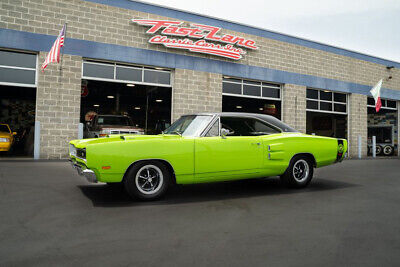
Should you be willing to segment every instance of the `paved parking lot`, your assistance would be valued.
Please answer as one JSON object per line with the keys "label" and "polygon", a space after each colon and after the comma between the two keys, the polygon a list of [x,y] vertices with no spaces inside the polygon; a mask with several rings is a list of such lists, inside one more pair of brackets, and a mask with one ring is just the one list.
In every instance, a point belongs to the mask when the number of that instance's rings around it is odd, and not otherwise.
{"label": "paved parking lot", "polygon": [[317,170],[314,179],[309,188],[301,190],[284,189],[277,178],[202,185],[180,186],[173,189],[163,201],[145,203],[132,201],[119,189],[100,184],[89,184],[76,174],[67,162],[0,161],[0,266],[58,266],[62,265],[141,266],[400,266],[400,160],[396,159],[350,160]]}

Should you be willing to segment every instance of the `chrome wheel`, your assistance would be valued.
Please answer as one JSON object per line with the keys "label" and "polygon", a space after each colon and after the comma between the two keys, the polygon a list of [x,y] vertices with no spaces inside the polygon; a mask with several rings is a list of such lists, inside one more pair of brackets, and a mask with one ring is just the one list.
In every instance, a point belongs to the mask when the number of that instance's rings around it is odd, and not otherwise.
{"label": "chrome wheel", "polygon": [[383,154],[387,156],[391,155],[393,151],[393,150],[392,146],[388,145],[384,147],[383,150]]}
{"label": "chrome wheel", "polygon": [[382,152],[382,147],[378,145],[376,147],[376,155],[380,155]]}
{"label": "chrome wheel", "polygon": [[154,194],[158,192],[162,186],[164,181],[163,178],[163,174],[159,167],[158,167],[154,165],[145,165],[139,169],[136,174],[135,181],[136,186],[139,191],[144,194],[149,195]]}
{"label": "chrome wheel", "polygon": [[298,182],[302,182],[306,180],[308,178],[309,172],[310,167],[307,161],[303,159],[299,159],[301,160],[296,161],[293,167],[293,175],[294,179]]}

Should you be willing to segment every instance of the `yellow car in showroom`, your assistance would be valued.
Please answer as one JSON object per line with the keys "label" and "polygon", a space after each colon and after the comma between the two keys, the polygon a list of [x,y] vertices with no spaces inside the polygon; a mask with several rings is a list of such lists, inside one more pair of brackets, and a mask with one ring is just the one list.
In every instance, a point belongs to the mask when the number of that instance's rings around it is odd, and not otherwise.
{"label": "yellow car in showroom", "polygon": [[12,132],[8,124],[0,124],[0,152],[3,151],[7,152],[8,151],[10,150],[14,141],[14,137],[16,134],[16,132]]}

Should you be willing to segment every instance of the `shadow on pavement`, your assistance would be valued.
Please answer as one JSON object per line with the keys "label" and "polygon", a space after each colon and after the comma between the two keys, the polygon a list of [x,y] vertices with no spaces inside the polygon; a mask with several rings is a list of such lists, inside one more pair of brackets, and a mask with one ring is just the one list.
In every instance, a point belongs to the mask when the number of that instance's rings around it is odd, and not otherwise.
{"label": "shadow on pavement", "polygon": [[336,190],[344,188],[353,187],[359,185],[349,183],[323,179],[315,179],[306,189],[289,189],[283,186],[278,178],[268,178],[264,179],[244,180],[241,181],[214,183],[189,185],[179,185],[171,187],[167,195],[161,200],[149,202],[144,202],[132,199],[125,193],[122,186],[96,185],[84,185],[78,186],[85,196],[91,200],[94,206],[103,207],[117,207],[142,205],[161,205],[180,204],[221,200],[252,197],[267,195],[272,195],[293,194],[306,193],[310,194],[326,190]]}

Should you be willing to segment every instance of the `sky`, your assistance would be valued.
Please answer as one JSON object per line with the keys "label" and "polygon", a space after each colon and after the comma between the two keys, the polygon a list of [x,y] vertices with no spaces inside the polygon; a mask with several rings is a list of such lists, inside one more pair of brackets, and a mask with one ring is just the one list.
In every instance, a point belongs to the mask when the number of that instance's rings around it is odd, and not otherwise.
{"label": "sky", "polygon": [[199,1],[187,0],[142,0],[142,1],[184,10],[241,23],[314,41],[335,46],[394,61],[400,62],[400,0],[273,0],[240,0],[203,0]]}

